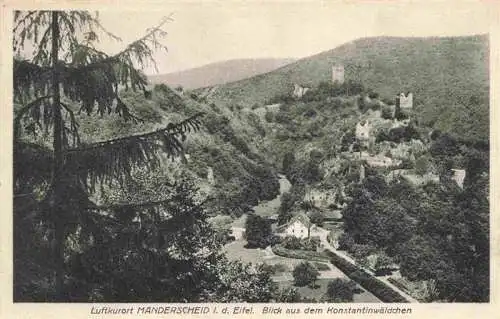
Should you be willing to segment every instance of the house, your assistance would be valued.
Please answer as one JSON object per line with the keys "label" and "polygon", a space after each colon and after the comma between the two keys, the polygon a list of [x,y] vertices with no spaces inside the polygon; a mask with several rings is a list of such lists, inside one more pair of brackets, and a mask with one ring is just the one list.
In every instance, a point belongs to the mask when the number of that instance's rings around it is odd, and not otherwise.
{"label": "house", "polygon": [[289,222],[277,228],[278,232],[285,236],[294,236],[298,238],[308,238],[310,235],[310,231],[312,224],[308,216],[304,213],[299,213],[293,217]]}
{"label": "house", "polygon": [[365,120],[361,121],[362,122],[357,123],[355,133],[356,138],[361,141],[368,141],[370,137],[371,126],[369,122]]}
{"label": "house", "polygon": [[231,227],[231,235],[235,237],[235,240],[239,240],[244,238],[245,228],[241,227]]}

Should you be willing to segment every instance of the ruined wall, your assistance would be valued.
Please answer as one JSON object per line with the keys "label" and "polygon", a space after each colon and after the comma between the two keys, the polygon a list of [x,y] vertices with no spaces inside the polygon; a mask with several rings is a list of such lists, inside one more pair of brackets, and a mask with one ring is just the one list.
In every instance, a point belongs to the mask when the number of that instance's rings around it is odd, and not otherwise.
{"label": "ruined wall", "polygon": [[344,66],[339,64],[337,65],[332,66],[332,83],[334,83],[337,81],[342,84],[345,81],[344,76],[345,78],[345,73]]}
{"label": "ruined wall", "polygon": [[295,83],[294,88],[293,96],[297,98],[301,98],[310,88],[299,86],[301,85],[296,84]]}

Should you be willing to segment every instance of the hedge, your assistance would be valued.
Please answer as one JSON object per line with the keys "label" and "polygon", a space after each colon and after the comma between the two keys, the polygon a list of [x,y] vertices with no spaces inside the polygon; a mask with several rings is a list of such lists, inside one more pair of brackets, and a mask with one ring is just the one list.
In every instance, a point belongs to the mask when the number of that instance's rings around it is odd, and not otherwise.
{"label": "hedge", "polygon": [[315,251],[297,250],[293,250],[287,249],[280,245],[274,245],[272,248],[273,253],[279,256],[290,258],[301,259],[305,259],[311,261],[315,261],[328,262],[330,257],[324,255],[324,253],[320,253]]}
{"label": "hedge", "polygon": [[384,283],[360,268],[334,253],[330,251],[325,252],[330,256],[330,261],[350,278],[358,283],[382,301],[389,303],[407,303],[409,301]]}

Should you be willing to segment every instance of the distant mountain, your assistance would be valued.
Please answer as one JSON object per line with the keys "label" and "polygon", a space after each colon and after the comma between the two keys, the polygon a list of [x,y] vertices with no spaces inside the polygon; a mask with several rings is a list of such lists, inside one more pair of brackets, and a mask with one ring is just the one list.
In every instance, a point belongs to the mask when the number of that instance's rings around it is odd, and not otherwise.
{"label": "distant mountain", "polygon": [[149,76],[149,80],[154,84],[163,83],[173,87],[181,86],[186,89],[192,89],[212,86],[237,81],[274,70],[286,65],[295,61],[294,59],[285,58],[281,59],[277,58],[259,58],[257,59],[238,59],[218,62],[209,64],[199,67],[178,72],[159,75],[153,75]]}
{"label": "distant mountain", "polygon": [[476,137],[487,138],[489,118],[489,43],[487,35],[458,37],[429,37],[425,38],[409,37],[378,37],[364,38],[350,42],[328,51],[302,59],[271,72],[221,86],[217,90],[212,96],[212,102],[238,104],[245,106],[250,106],[256,103],[265,103],[274,96],[280,94],[291,94],[294,83],[313,86],[322,81],[331,81],[331,66],[336,63],[343,63],[346,69],[345,74],[346,80],[360,81],[365,87],[370,88],[379,93],[381,97],[392,98],[399,92],[414,91],[415,104],[426,124],[442,129],[465,133],[477,130],[477,125],[482,126]]}

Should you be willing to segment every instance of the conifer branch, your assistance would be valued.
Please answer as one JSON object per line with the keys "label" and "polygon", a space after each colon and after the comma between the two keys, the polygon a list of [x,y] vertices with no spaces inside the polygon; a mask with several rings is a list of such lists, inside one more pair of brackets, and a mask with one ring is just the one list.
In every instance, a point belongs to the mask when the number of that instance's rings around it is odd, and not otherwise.
{"label": "conifer branch", "polygon": [[14,136],[15,138],[19,137],[19,134],[20,124],[24,115],[33,108],[35,107],[39,107],[41,104],[41,102],[47,99],[52,97],[52,95],[47,95],[40,97],[23,107],[18,111],[16,116],[14,119]]}

